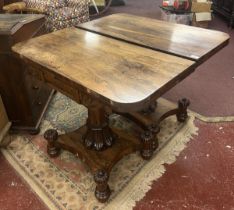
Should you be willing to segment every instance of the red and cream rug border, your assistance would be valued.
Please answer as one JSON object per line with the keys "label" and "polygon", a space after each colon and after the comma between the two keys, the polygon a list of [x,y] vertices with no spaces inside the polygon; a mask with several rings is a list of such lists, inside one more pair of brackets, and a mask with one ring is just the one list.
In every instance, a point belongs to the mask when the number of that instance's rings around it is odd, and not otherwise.
{"label": "red and cream rug border", "polygon": [[[152,160],[147,163],[136,176],[135,175],[132,179],[123,190],[119,192],[117,196],[103,208],[107,210],[121,209],[125,210],[132,209],[136,202],[142,199],[147,192],[151,189],[152,182],[156,180],[161,177],[165,170],[164,164],[170,164],[176,161],[176,158],[185,147],[187,143],[191,140],[193,135],[198,135],[198,129],[194,123],[195,118],[207,122],[225,122],[234,121],[234,117],[206,117],[198,114],[194,112],[190,111],[189,114],[189,118],[180,130],[180,131],[173,136],[167,144],[163,146],[161,150],[154,156]],[[33,180],[31,176],[17,161],[6,149],[0,149],[5,157],[13,167],[23,178],[42,200],[50,209],[58,209],[55,201],[54,203],[52,198],[35,182]],[[166,99],[164,103],[170,103]]]}

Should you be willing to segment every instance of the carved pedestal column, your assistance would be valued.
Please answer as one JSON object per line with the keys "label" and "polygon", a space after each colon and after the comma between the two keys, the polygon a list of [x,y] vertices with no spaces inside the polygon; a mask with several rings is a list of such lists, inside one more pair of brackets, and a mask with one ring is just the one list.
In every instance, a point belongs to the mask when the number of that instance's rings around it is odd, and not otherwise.
{"label": "carved pedestal column", "polygon": [[110,128],[109,127],[109,120],[107,115],[103,106],[97,102],[88,107],[87,131],[84,137],[83,136],[85,146],[90,149],[93,149],[99,151],[107,148],[108,147],[112,146],[112,145],[114,141],[114,136]]}

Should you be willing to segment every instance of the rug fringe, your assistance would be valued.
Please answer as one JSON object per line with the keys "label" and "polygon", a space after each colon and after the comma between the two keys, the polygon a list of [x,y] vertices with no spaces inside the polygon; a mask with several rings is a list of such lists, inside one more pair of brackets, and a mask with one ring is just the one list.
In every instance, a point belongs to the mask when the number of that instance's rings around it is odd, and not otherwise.
{"label": "rug fringe", "polygon": [[[204,122],[212,123],[225,122],[234,122],[234,116],[215,116],[217,117],[211,116],[205,116],[189,109],[188,112],[195,116],[198,119]],[[176,104],[164,98],[160,98],[161,101],[166,104],[170,104],[170,106],[174,107],[175,105]]]}
{"label": "rug fringe", "polygon": [[[185,147],[187,142],[189,142],[193,135],[198,135],[198,128],[194,124],[194,118],[193,114],[188,121],[188,123],[184,125],[180,132],[173,136],[173,141],[169,141],[153,158],[153,159],[144,166],[137,176],[133,178],[125,189],[121,193],[120,192],[116,198],[103,209],[108,210],[116,210],[114,209],[128,210],[132,209],[135,205],[137,201],[141,200],[145,195],[151,188],[153,181],[161,177],[166,170],[163,164],[170,164],[176,161],[176,158]],[[141,181],[144,180],[144,182]]]}
{"label": "rug fringe", "polygon": [[[187,143],[191,140],[193,136],[198,134],[198,129],[194,123],[195,118],[205,122],[217,123],[218,122],[229,122],[234,121],[234,116],[228,117],[207,117],[199,114],[189,110],[189,117],[187,122],[182,127],[175,135],[171,137],[174,141],[169,141],[158,150],[153,157],[152,160],[147,163],[132,180],[128,183],[128,187],[125,187],[111,202],[106,205],[103,209],[108,210],[128,210],[132,209],[135,205],[137,201],[141,200],[145,195],[151,188],[153,181],[158,179],[164,174],[166,170],[163,164],[171,164],[176,161],[176,158],[186,146]],[[47,205],[51,209],[57,209],[54,203],[50,199],[46,197],[42,190],[35,184],[37,183],[32,182],[30,177],[21,167],[14,158],[7,150],[1,149],[3,154],[9,162],[24,179],[29,183],[32,188],[41,198]],[[51,127],[50,122],[45,122],[45,128]],[[165,101],[165,103],[174,104],[165,99],[161,99]]]}
{"label": "rug fringe", "polygon": [[199,114],[190,110],[188,111],[193,114],[196,118],[204,122],[213,123],[228,122],[233,122],[234,120],[234,116],[218,117],[210,117]]}

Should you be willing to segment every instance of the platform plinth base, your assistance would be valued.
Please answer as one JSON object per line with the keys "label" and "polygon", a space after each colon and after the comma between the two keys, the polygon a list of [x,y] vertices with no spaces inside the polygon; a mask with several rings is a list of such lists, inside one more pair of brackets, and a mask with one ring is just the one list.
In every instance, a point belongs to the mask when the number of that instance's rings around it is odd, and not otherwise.
{"label": "platform plinth base", "polygon": [[122,114],[123,117],[126,117],[136,123],[136,128],[132,131],[127,132],[124,130],[116,127],[110,126],[108,116],[100,104],[96,104],[90,107],[89,108],[87,124],[77,130],[76,131],[59,136],[56,130],[51,129],[46,131],[44,135],[48,142],[47,151],[50,157],[58,157],[61,148],[69,151],[75,154],[79,158],[85,161],[90,168],[93,174],[95,183],[96,183],[95,196],[100,202],[106,202],[110,196],[111,192],[108,183],[110,173],[114,165],[125,156],[136,151],[139,151],[143,159],[149,160],[153,155],[158,146],[157,134],[161,131],[159,125],[162,120],[172,115],[176,115],[178,121],[183,122],[187,119],[187,108],[189,104],[188,100],[184,99],[179,101],[177,108],[171,106],[167,107],[158,105],[156,111],[153,109],[157,106],[152,106],[150,112],[135,112]]}

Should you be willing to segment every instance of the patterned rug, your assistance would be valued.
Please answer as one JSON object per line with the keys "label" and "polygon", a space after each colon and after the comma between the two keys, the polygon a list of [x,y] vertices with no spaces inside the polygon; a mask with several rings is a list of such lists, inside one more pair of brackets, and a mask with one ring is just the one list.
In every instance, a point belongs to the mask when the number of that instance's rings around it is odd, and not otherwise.
{"label": "patterned rug", "polygon": [[[140,200],[151,187],[152,181],[160,177],[165,171],[163,164],[170,164],[174,162],[177,155],[185,148],[186,144],[198,130],[194,124],[194,115],[191,113],[187,121],[183,124],[177,122],[175,117],[171,117],[160,123],[161,131],[158,136],[159,140],[159,147],[155,152],[153,158],[149,161],[144,161],[140,156],[138,152],[127,156],[118,162],[111,172],[109,183],[112,193],[108,202],[104,204],[100,204],[95,198],[93,193],[95,188],[93,177],[88,168],[85,164],[69,152],[65,151],[58,157],[53,159],[49,158],[46,152],[46,142],[42,136],[30,137],[32,136],[14,136],[12,142],[7,149],[2,149],[2,152],[9,162],[48,206],[49,209],[64,210],[91,210],[108,209],[112,210],[117,209],[125,210],[130,209],[134,206],[136,201]],[[41,135],[47,128],[56,128],[61,133],[72,131],[83,125],[86,121],[87,117],[87,109],[83,106],[78,104],[58,92],[53,99],[41,126]],[[111,116],[111,123],[127,131],[133,127],[133,124],[117,115]],[[171,104],[169,102],[162,100],[166,107]]]}

